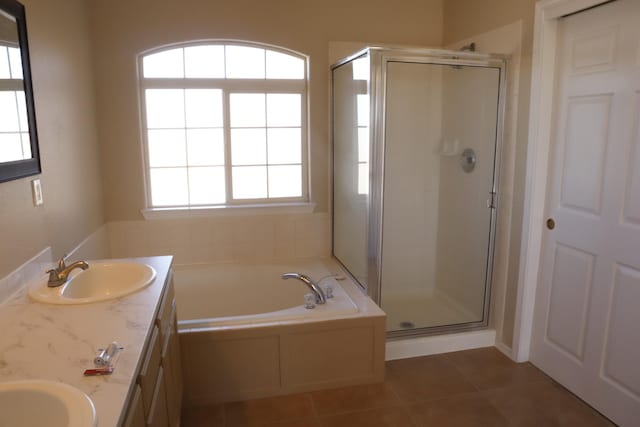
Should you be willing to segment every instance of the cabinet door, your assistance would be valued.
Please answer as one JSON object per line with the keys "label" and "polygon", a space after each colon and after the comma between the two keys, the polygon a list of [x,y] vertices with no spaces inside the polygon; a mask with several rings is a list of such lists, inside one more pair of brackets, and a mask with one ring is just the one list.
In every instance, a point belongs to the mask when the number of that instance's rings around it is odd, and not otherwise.
{"label": "cabinet door", "polygon": [[141,389],[139,385],[136,385],[128,410],[123,423],[123,427],[145,427],[145,417],[143,404],[142,399]]}
{"label": "cabinet door", "polygon": [[145,410],[145,416],[149,417],[154,390],[157,386],[156,381],[158,377],[158,370],[160,366],[161,352],[158,327],[154,327],[145,358],[138,379],[142,393],[143,406]]}
{"label": "cabinet door", "polygon": [[147,421],[147,426],[152,427],[169,427],[169,422],[167,412],[166,389],[163,368],[160,366],[158,373],[156,385],[151,403],[149,415]]}
{"label": "cabinet door", "polygon": [[166,339],[163,346],[162,361],[164,372],[167,406],[167,410],[170,426],[178,426],[181,406],[181,395],[176,382],[176,371],[180,371],[180,366],[176,364],[173,348],[176,342],[176,332],[173,326],[175,319],[175,303],[171,313],[171,321],[166,335]]}

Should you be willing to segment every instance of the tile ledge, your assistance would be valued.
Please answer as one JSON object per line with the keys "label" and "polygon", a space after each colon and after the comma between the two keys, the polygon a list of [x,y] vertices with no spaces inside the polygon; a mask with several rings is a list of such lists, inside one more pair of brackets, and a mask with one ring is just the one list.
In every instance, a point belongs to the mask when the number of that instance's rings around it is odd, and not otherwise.
{"label": "tile ledge", "polygon": [[316,204],[312,202],[300,202],[298,203],[264,204],[246,205],[195,207],[173,208],[148,208],[140,210],[145,220],[164,219],[175,219],[218,216],[240,216],[259,215],[290,214],[313,213]]}

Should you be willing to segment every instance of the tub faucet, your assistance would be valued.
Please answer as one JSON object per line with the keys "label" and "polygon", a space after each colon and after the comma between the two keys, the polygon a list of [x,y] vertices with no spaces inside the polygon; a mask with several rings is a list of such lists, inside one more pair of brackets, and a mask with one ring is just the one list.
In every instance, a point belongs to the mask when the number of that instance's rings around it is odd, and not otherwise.
{"label": "tub faucet", "polygon": [[282,274],[282,279],[297,279],[303,282],[311,291],[315,296],[316,304],[325,304],[326,300],[325,294],[319,286],[310,278],[307,275],[299,273],[291,272]]}
{"label": "tub faucet", "polygon": [[47,271],[48,275],[49,273],[48,287],[58,287],[62,285],[68,281],[68,277],[72,270],[79,268],[85,270],[89,268],[89,265],[84,261],[76,261],[68,266],[64,263],[67,256],[66,254],[59,260],[57,268],[52,269]]}

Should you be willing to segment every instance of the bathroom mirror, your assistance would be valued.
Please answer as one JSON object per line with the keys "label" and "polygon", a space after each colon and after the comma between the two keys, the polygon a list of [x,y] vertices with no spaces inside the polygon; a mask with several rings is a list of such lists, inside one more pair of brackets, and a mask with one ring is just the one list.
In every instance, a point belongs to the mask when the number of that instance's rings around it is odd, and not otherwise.
{"label": "bathroom mirror", "polygon": [[24,5],[14,0],[0,0],[0,182],[7,181],[41,173],[31,77]]}

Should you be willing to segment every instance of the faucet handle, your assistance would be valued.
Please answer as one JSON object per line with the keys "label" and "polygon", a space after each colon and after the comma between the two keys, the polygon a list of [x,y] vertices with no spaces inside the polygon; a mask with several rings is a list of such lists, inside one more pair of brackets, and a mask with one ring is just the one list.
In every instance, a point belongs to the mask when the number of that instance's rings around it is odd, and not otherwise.
{"label": "faucet handle", "polygon": [[61,258],[58,263],[58,264],[57,268],[58,272],[63,270],[66,268],[66,264],[65,262],[69,255],[65,253]]}

